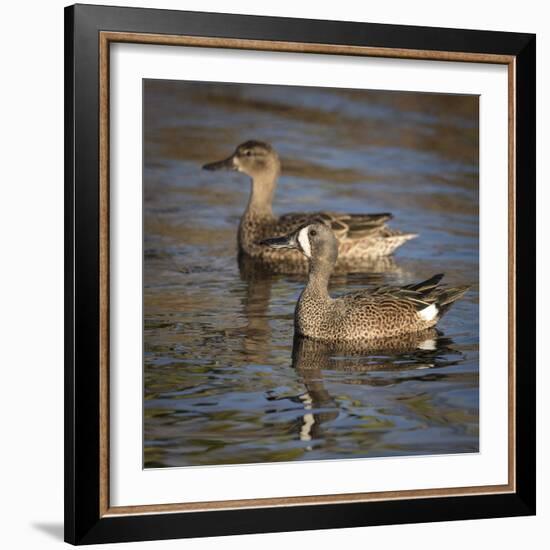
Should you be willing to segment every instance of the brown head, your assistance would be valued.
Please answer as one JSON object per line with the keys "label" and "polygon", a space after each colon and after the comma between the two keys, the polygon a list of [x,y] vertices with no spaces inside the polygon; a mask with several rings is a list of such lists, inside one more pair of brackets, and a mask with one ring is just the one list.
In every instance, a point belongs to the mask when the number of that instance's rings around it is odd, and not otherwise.
{"label": "brown head", "polygon": [[267,174],[278,174],[280,170],[280,162],[277,152],[267,143],[254,140],[249,140],[239,145],[231,156],[223,160],[203,165],[203,169],[208,170],[235,170],[246,174],[253,178],[261,178]]}
{"label": "brown head", "polygon": [[271,214],[271,205],[277,181],[281,168],[279,157],[275,150],[267,143],[254,140],[250,140],[239,145],[231,156],[223,160],[203,165],[203,169],[212,171],[223,170],[239,171],[251,177],[252,183],[252,190],[248,208],[260,214]]}

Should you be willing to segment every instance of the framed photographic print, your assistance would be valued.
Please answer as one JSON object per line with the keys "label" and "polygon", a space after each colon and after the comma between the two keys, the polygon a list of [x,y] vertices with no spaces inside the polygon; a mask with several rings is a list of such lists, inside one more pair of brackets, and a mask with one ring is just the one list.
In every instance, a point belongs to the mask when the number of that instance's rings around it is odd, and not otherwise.
{"label": "framed photographic print", "polygon": [[66,382],[66,541],[81,544],[527,515],[535,514],[535,268],[535,36],[526,34],[79,5],[66,8]]}

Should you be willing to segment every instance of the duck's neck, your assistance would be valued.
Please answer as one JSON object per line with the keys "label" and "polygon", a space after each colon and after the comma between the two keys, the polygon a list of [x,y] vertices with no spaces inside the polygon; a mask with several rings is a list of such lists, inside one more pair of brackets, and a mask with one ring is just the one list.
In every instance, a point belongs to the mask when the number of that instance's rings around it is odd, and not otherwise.
{"label": "duck's neck", "polygon": [[326,301],[330,301],[330,296],[328,292],[328,285],[331,274],[333,270],[333,263],[328,259],[319,259],[310,262],[309,276],[307,284],[303,292],[303,296],[317,300]]}
{"label": "duck's neck", "polygon": [[272,204],[277,182],[278,175],[278,171],[274,170],[261,175],[252,177],[251,184],[251,191],[248,204],[244,215],[259,218],[273,218]]}

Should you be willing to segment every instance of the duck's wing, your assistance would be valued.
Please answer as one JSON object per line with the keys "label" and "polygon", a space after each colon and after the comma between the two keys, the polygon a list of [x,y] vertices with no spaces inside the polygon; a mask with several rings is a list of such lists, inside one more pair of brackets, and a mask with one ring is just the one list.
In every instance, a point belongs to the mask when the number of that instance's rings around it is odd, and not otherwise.
{"label": "duck's wing", "polygon": [[470,287],[469,285],[454,287],[439,286],[440,281],[444,276],[444,274],[438,274],[426,280],[418,283],[398,287],[394,286],[381,286],[344,295],[343,298],[348,301],[371,303],[373,300],[388,301],[400,304],[407,307],[414,307],[415,310],[421,311],[435,303],[440,316],[457,300],[465,294]]}
{"label": "duck's wing", "polygon": [[436,288],[443,278],[444,274],[440,273],[435,275],[428,279],[424,281],[417,283],[404,286],[400,288],[419,292],[425,294]]}
{"label": "duck's wing", "polygon": [[279,218],[279,222],[284,225],[292,226],[297,228],[304,225],[321,221],[330,226],[339,239],[347,238],[353,240],[360,239],[377,233],[381,231],[385,223],[394,217],[389,213],[363,214],[335,213],[323,211],[322,212],[306,213],[291,213],[283,215]]}
{"label": "duck's wing", "polygon": [[395,303],[405,307],[412,307],[416,310],[419,311],[427,307],[432,303],[427,296],[420,291],[405,287],[380,286],[375,288],[358,291],[353,293],[346,294],[340,298],[348,302],[352,302],[357,306],[363,303],[366,305],[375,302],[380,302]]}

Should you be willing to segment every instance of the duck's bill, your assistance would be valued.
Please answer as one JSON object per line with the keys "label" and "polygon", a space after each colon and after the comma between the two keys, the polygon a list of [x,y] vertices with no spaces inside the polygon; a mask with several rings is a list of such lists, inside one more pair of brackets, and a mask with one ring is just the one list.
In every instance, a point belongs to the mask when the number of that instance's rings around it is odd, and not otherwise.
{"label": "duck's bill", "polygon": [[234,156],[229,157],[229,158],[219,161],[206,164],[201,167],[205,170],[213,171],[224,170],[237,170],[237,167],[234,162]]}
{"label": "duck's bill", "polygon": [[298,248],[298,244],[295,235],[289,235],[287,236],[267,239],[260,242],[260,244],[268,246],[275,249],[279,249],[283,248],[292,249]]}

